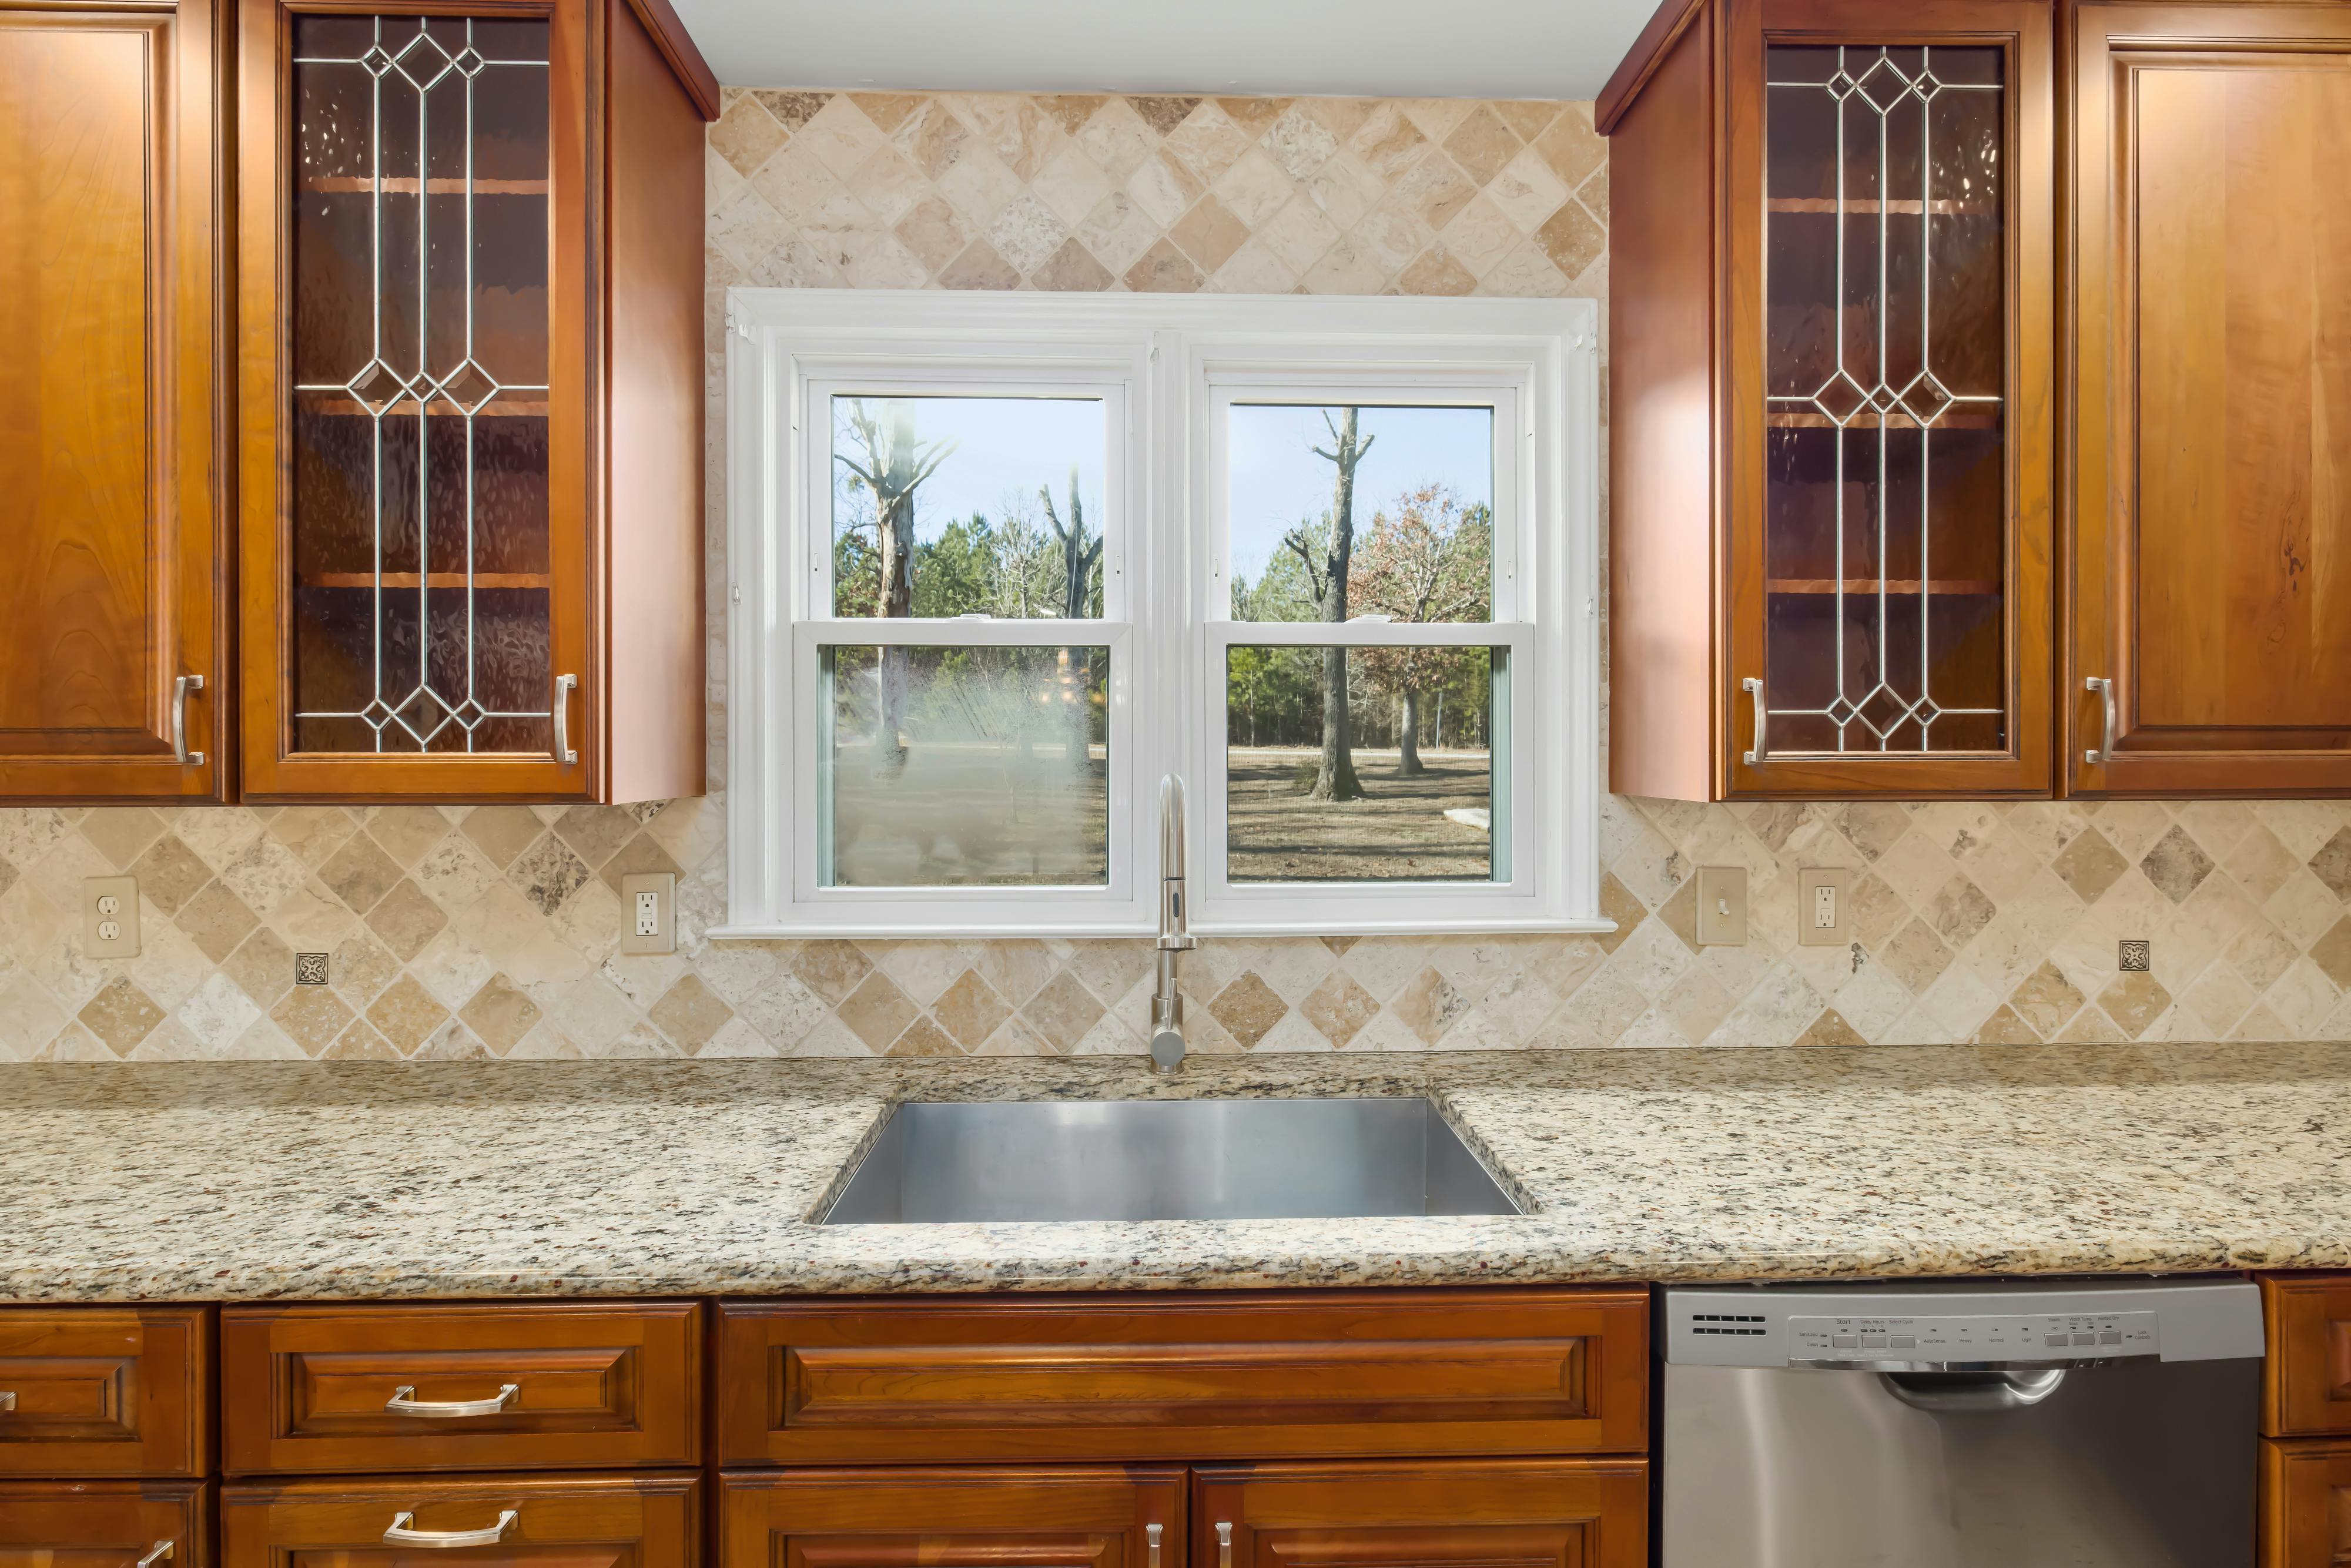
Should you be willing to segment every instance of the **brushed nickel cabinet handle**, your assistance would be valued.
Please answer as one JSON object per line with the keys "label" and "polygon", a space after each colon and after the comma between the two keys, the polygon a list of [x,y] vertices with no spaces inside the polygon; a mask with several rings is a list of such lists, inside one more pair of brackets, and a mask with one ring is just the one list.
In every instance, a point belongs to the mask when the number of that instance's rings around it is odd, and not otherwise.
{"label": "brushed nickel cabinet handle", "polygon": [[578,676],[567,674],[555,677],[552,708],[553,729],[552,758],[559,765],[569,767],[578,762],[578,752],[569,746],[568,738],[568,714],[570,692],[578,685]]}
{"label": "brushed nickel cabinet handle", "polygon": [[388,1412],[414,1416],[444,1418],[477,1416],[499,1414],[518,1395],[518,1385],[502,1384],[495,1397],[464,1401],[420,1401],[413,1398],[414,1385],[399,1385],[384,1407]]}
{"label": "brushed nickel cabinet handle", "polygon": [[205,754],[200,750],[191,752],[187,745],[186,709],[188,694],[204,689],[204,678],[201,675],[183,674],[175,678],[171,719],[172,746],[177,763],[183,767],[203,767],[205,762]]}
{"label": "brushed nickel cabinet handle", "polygon": [[171,1559],[174,1553],[174,1541],[163,1540],[155,1542],[149,1552],[138,1560],[135,1568],[152,1568],[158,1562]]}
{"label": "brushed nickel cabinet handle", "polygon": [[1163,1524],[1153,1522],[1146,1525],[1145,1531],[1147,1545],[1147,1568],[1161,1568],[1162,1552]]}
{"label": "brushed nickel cabinet handle", "polygon": [[495,1524],[474,1530],[444,1531],[422,1531],[412,1528],[413,1511],[399,1511],[381,1537],[383,1544],[446,1549],[497,1544],[518,1519],[518,1511],[510,1508],[500,1512]]}
{"label": "brushed nickel cabinet handle", "polygon": [[2083,760],[2089,765],[2103,765],[2113,760],[2118,725],[2117,708],[2113,682],[2109,677],[2085,676],[2085,690],[2100,695],[2102,702],[2103,724],[2103,745],[2097,748],[2085,750]]}
{"label": "brushed nickel cabinet handle", "polygon": [[1216,1526],[1218,1546],[1218,1568],[1232,1568],[1232,1524],[1228,1521],[1218,1521]]}
{"label": "brushed nickel cabinet handle", "polygon": [[1747,677],[1740,682],[1741,688],[1750,695],[1753,712],[1753,748],[1745,752],[1743,759],[1748,766],[1754,766],[1768,754],[1766,743],[1766,728],[1767,712],[1761,678]]}

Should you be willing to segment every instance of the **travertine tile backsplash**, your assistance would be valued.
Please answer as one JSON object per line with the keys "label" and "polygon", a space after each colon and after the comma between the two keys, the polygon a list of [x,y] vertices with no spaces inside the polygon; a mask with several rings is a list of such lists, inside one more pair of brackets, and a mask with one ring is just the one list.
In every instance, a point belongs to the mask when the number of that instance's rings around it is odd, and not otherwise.
{"label": "travertine tile backsplash", "polygon": [[[716,796],[641,808],[81,809],[0,810],[0,1060],[1140,1051],[1150,982],[1147,946],[1134,942],[709,944],[723,896],[723,811]],[[1188,968],[1199,1047],[1225,1051],[2351,1037],[2351,803],[1708,807],[1611,798],[1603,826],[1610,936],[1207,942]],[[1608,168],[1585,103],[852,93],[729,89],[708,159],[714,585],[720,545],[717,323],[728,285],[1605,296]],[[128,961],[80,956],[79,882],[128,870],[141,878],[144,950]],[[1854,866],[1861,950],[1792,947],[1799,866]],[[619,877],[636,869],[680,872],[678,955],[622,957]],[[1754,940],[1742,949],[1693,948],[1696,865],[1748,866]],[[296,951],[330,954],[331,985],[294,986]],[[2119,939],[2152,940],[2150,972],[2117,974]],[[713,687],[713,747],[724,747],[724,694]]]}

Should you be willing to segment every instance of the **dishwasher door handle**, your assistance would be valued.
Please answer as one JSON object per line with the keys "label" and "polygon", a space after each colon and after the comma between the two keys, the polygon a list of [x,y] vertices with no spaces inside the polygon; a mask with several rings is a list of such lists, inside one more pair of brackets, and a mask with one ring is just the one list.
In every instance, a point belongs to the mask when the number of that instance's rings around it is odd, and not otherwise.
{"label": "dishwasher door handle", "polygon": [[1997,1412],[2032,1407],[2051,1396],[2065,1379],[2065,1367],[2034,1370],[1974,1372],[1881,1373],[1878,1380],[1894,1397],[1916,1408],[1934,1414]]}

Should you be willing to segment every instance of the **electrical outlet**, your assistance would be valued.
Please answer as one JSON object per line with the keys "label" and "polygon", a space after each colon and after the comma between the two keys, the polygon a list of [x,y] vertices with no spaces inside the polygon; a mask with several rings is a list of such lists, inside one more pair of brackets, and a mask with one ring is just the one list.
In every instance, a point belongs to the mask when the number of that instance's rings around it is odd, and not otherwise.
{"label": "electrical outlet", "polygon": [[135,876],[85,878],[85,953],[92,957],[119,957],[137,956],[141,950],[138,889]]}
{"label": "electrical outlet", "polygon": [[1700,867],[1697,873],[1697,939],[1700,946],[1745,946],[1747,939],[1748,914],[1748,874],[1743,867]]}
{"label": "electrical outlet", "polygon": [[1841,868],[1807,868],[1799,871],[1797,905],[1797,941],[1800,946],[1843,946],[1851,940],[1851,871]]}
{"label": "electrical outlet", "polygon": [[632,873],[622,876],[621,888],[625,924],[619,951],[624,954],[659,955],[675,951],[674,902],[674,875],[671,873]]}

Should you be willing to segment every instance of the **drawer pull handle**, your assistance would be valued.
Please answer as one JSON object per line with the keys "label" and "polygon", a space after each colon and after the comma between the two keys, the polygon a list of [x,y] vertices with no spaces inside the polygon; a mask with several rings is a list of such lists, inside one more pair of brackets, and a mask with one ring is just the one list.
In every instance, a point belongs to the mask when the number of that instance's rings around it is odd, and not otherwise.
{"label": "drawer pull handle", "polygon": [[174,1542],[171,1540],[162,1540],[155,1542],[150,1551],[138,1560],[135,1568],[153,1568],[158,1562],[169,1560],[173,1556]]}
{"label": "drawer pull handle", "polygon": [[1216,1526],[1218,1546],[1218,1568],[1232,1568],[1233,1554],[1232,1548],[1232,1523],[1220,1521]]}
{"label": "drawer pull handle", "polygon": [[16,1407],[17,1396],[14,1390],[0,1390],[0,1413],[14,1413]]}
{"label": "drawer pull handle", "polygon": [[579,684],[577,675],[566,674],[555,677],[551,710],[553,735],[551,752],[553,760],[559,766],[569,767],[578,761],[578,751],[569,746],[568,738],[568,718],[570,693]]}
{"label": "drawer pull handle", "polygon": [[519,1518],[517,1510],[503,1510],[493,1525],[473,1530],[445,1531],[421,1531],[409,1527],[413,1516],[410,1511],[398,1512],[381,1538],[384,1544],[445,1549],[497,1544]]}
{"label": "drawer pull handle", "polygon": [[1743,762],[1752,768],[1769,756],[1766,744],[1767,708],[1762,680],[1757,677],[1747,677],[1740,682],[1741,688],[1750,695],[1753,715],[1753,747],[1743,754]]}
{"label": "drawer pull handle", "polygon": [[186,710],[188,694],[204,689],[204,680],[201,674],[175,676],[171,719],[172,739],[177,764],[182,767],[203,767],[205,762],[205,754],[200,750],[191,750],[187,743]]}
{"label": "drawer pull handle", "polygon": [[389,1412],[413,1416],[441,1418],[468,1417],[498,1414],[517,1396],[518,1385],[502,1384],[496,1396],[491,1398],[463,1401],[420,1401],[413,1398],[414,1385],[399,1385],[384,1407]]}
{"label": "drawer pull handle", "polygon": [[2092,766],[2109,764],[2114,760],[2118,719],[2116,700],[2113,679],[2088,675],[2085,680],[2085,689],[2101,697],[2101,706],[2103,744],[2099,748],[2085,750],[2084,761]]}
{"label": "drawer pull handle", "polygon": [[1147,1568],[1161,1568],[1163,1527],[1161,1523],[1154,1522],[1146,1525],[1147,1556]]}

